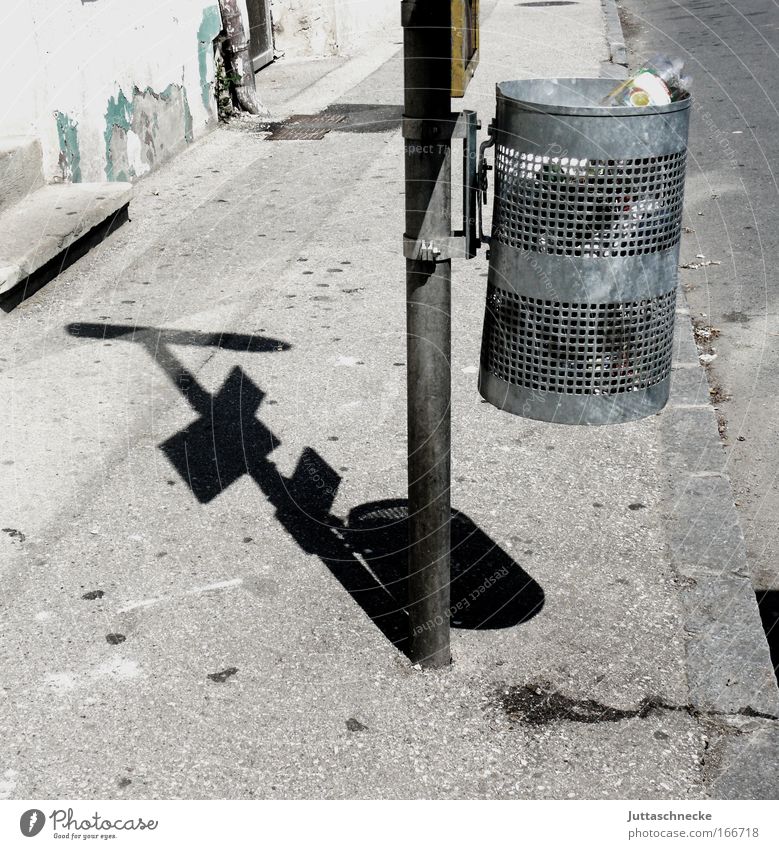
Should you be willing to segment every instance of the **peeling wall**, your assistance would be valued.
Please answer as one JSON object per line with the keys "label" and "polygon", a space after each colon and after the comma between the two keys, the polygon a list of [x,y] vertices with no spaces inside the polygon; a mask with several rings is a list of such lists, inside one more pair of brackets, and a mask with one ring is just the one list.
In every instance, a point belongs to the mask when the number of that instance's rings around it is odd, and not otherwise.
{"label": "peeling wall", "polygon": [[297,58],[334,55],[348,55],[363,47],[373,39],[396,28],[400,39],[400,0],[272,0],[271,5],[276,49],[284,52],[286,58]]}
{"label": "peeling wall", "polygon": [[44,176],[49,181],[91,181],[136,179],[215,125],[213,41],[222,28],[217,0],[83,0],[24,0],[3,11],[4,51],[0,63],[0,135],[28,135],[38,137],[43,148]]}
{"label": "peeling wall", "polygon": [[337,28],[332,0],[273,0],[271,8],[273,23],[275,49],[283,52],[288,59],[300,56],[322,56],[336,54],[338,50]]}
{"label": "peeling wall", "polygon": [[[39,138],[43,152],[44,176],[47,181],[91,181],[137,179],[215,125],[213,41],[223,27],[217,0],[14,0],[2,11],[4,49],[0,62],[0,136],[27,135]],[[289,59],[352,53],[382,33],[396,29],[400,39],[399,0],[272,0],[276,46]],[[246,20],[245,2],[238,1]]]}
{"label": "peeling wall", "polygon": [[62,181],[75,182],[81,182],[80,153],[77,124],[71,117],[64,113],[56,112],[55,116],[60,150],[58,161]]}
{"label": "peeling wall", "polygon": [[171,84],[161,93],[154,92],[149,86],[144,92],[135,87],[130,101],[121,90],[115,98],[110,98],[105,116],[105,175],[107,180],[126,181],[140,177],[193,140],[192,117],[185,90],[182,86]]}

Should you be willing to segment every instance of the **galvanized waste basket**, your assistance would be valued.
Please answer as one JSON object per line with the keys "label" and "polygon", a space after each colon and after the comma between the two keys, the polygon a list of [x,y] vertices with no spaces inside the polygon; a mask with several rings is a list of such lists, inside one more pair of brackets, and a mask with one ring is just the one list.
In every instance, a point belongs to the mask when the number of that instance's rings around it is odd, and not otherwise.
{"label": "galvanized waste basket", "polygon": [[633,420],[660,411],[669,393],[690,99],[686,98],[662,107],[606,107],[598,105],[616,83],[607,79],[512,80],[497,85],[497,113],[487,145],[495,144],[495,186],[487,296],[478,390],[486,400],[503,410],[530,418],[572,424],[605,424]]}

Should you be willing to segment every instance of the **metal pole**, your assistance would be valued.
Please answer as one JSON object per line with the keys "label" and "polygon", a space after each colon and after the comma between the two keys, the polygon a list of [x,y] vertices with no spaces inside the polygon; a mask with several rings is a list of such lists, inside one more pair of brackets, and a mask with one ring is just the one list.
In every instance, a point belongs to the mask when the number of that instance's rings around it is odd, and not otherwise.
{"label": "metal pole", "polygon": [[[407,387],[409,527],[409,578],[410,658],[425,667],[442,667],[450,664],[450,465],[451,425],[450,420],[451,260],[429,261],[407,258]],[[426,126],[429,130],[405,141],[406,235],[409,242],[423,238],[434,244],[448,245],[451,228],[451,140],[445,129],[451,117],[451,3],[438,0],[419,0],[404,3],[404,50],[405,118],[408,126]]]}

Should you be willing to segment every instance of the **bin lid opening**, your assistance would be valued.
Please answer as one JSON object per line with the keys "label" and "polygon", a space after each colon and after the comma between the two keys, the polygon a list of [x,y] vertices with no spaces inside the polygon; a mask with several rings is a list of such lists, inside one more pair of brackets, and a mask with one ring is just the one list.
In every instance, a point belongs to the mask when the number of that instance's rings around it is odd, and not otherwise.
{"label": "bin lid opening", "polygon": [[601,101],[619,84],[620,80],[609,78],[545,78],[541,79],[525,79],[504,81],[497,84],[498,98],[508,99],[528,109],[549,114],[608,115],[624,116],[673,112],[690,107],[689,93],[679,100],[663,106],[636,107],[632,106],[602,106]]}

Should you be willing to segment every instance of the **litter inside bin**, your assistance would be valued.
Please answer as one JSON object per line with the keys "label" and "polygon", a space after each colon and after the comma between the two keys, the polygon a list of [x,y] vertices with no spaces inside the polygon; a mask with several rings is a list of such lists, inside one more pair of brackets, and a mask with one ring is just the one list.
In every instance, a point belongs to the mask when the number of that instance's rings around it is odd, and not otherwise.
{"label": "litter inside bin", "polygon": [[602,105],[643,107],[648,106],[663,106],[688,96],[692,78],[684,72],[684,61],[678,58],[671,58],[663,54],[656,54],[647,62],[629,79],[621,83],[603,99]]}

